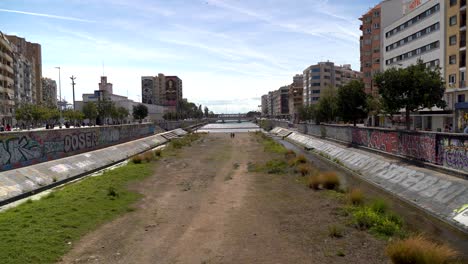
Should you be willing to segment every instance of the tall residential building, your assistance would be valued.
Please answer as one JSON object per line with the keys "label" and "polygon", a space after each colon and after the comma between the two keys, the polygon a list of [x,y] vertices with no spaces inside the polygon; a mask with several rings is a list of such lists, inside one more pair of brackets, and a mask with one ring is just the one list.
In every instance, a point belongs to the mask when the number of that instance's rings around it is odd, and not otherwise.
{"label": "tall residential building", "polygon": [[262,116],[267,116],[268,114],[268,94],[261,96],[261,112]]}
{"label": "tall residential building", "polygon": [[466,0],[446,0],[446,33],[445,40],[447,44],[446,48],[445,61],[446,101],[449,109],[453,110],[454,114],[452,124],[456,131],[462,131],[465,125],[468,124],[468,89],[466,79],[466,66],[468,61],[466,54],[466,31],[467,23]]}
{"label": "tall residential building", "polygon": [[277,89],[279,90],[274,91],[273,106],[273,115],[278,118],[285,118],[289,117],[289,86],[284,86]]}
{"label": "tall residential building", "polygon": [[12,125],[13,117],[13,113],[15,104],[14,99],[15,95],[14,88],[14,80],[13,57],[13,49],[12,45],[6,37],[1,31],[0,34],[0,121],[3,126],[8,124]]}
{"label": "tall residential building", "polygon": [[32,81],[35,88],[33,102],[37,103],[42,102],[42,80],[41,82],[42,74],[42,64],[41,45],[36,43],[32,43],[27,41],[23,38],[18,37],[13,35],[6,35],[9,41],[18,48],[17,52],[25,57],[28,61],[32,63],[33,70],[35,75]]}
{"label": "tall residential building", "polygon": [[179,77],[175,76],[166,76],[160,73],[158,76],[145,76],[141,77],[142,81],[142,102],[148,104],[153,104],[167,106],[170,111],[177,111],[178,107],[182,100],[182,81]]}
{"label": "tall residential building", "polygon": [[35,74],[34,65],[22,54],[18,52],[18,48],[15,46],[13,46],[13,53],[14,77],[15,105],[19,105],[22,103],[36,103],[36,97]]}
{"label": "tall residential building", "polygon": [[298,74],[293,77],[293,82],[289,87],[289,113],[291,118],[294,122],[298,122],[299,120],[299,111],[300,109],[303,105],[303,76],[302,74]]}
{"label": "tall residential building", "polygon": [[49,78],[42,78],[42,89],[43,93],[42,97],[44,105],[52,107],[56,107],[57,105],[57,86],[56,81]]}
{"label": "tall residential building", "polygon": [[342,66],[337,66],[332,62],[320,62],[317,64],[309,67],[303,71],[303,99],[304,105],[316,104],[320,98],[322,91],[329,87],[340,87],[348,83],[352,80],[362,80],[362,73],[351,69],[351,65],[346,64]]}
{"label": "tall residential building", "polygon": [[373,82],[373,78],[376,73],[380,72],[381,65],[381,6],[380,4],[371,9],[359,19],[363,22],[359,29],[363,32],[360,38],[360,53],[361,71],[363,74],[363,80],[365,87],[365,92],[369,94],[377,94],[377,88]]}
{"label": "tall residential building", "polygon": [[416,63],[419,58],[431,66],[440,66],[442,69],[442,74],[444,74],[444,64],[445,60],[444,56],[445,38],[444,32],[445,24],[444,0],[417,0],[402,4],[402,8],[403,16],[390,24],[384,28],[383,45],[383,70],[393,67],[406,67]]}

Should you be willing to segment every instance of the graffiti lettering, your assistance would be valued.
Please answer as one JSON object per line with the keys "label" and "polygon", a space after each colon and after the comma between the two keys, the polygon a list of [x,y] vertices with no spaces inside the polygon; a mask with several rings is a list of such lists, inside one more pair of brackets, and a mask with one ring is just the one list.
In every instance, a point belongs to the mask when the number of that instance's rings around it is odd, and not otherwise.
{"label": "graffiti lettering", "polygon": [[421,160],[431,162],[436,162],[436,140],[435,135],[420,135],[402,134],[401,136],[399,153],[405,156],[414,157]]}
{"label": "graffiti lettering", "polygon": [[397,153],[398,149],[398,137],[396,132],[390,132],[372,131],[371,134],[369,143],[369,147],[391,153]]}
{"label": "graffiti lettering", "polygon": [[81,150],[87,148],[92,148],[96,146],[97,146],[97,136],[95,133],[91,132],[89,133],[81,133],[77,135],[69,135],[65,136],[64,143],[64,151],[67,152]]}

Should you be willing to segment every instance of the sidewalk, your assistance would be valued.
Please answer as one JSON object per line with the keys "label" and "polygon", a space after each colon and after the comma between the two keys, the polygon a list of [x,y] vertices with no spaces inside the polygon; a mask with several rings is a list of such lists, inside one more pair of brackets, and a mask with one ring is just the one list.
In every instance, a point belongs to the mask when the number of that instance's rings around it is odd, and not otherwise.
{"label": "sidewalk", "polygon": [[[379,187],[428,212],[432,215],[454,226],[468,234],[468,181],[446,174],[425,168],[418,167],[398,159],[380,155],[363,150],[345,146],[332,142],[289,130],[289,135],[284,139],[293,143],[321,154],[332,161],[341,163],[345,167],[359,175],[364,180]],[[272,129],[274,134],[284,134],[288,129]]]}

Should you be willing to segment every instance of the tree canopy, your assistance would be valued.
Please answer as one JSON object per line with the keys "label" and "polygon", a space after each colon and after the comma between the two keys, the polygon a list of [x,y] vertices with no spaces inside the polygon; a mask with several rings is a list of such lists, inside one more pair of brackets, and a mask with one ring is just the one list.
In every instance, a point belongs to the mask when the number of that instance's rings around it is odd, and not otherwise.
{"label": "tree canopy", "polygon": [[331,122],[335,120],[337,116],[338,112],[337,97],[337,93],[336,88],[332,87],[328,87],[327,89],[323,90],[320,98],[317,104],[316,109],[316,119],[320,122]]}
{"label": "tree canopy", "polygon": [[141,104],[137,104],[139,105],[133,106],[133,111],[132,116],[133,114],[134,119],[140,120],[140,122],[146,117],[148,116],[148,109],[145,105]]}
{"label": "tree canopy", "polygon": [[379,73],[375,76],[375,82],[379,89],[379,93],[382,99],[382,106],[384,111],[392,115],[404,109],[406,116],[406,128],[410,130],[410,113],[425,108],[430,108],[436,106],[443,108],[447,105],[443,100],[443,96],[445,89],[444,82],[441,76],[439,68],[434,69],[426,66],[420,59],[417,64],[404,68],[388,68],[385,72]]}
{"label": "tree canopy", "polygon": [[367,96],[364,90],[364,83],[361,81],[353,80],[347,84],[342,87],[338,89],[337,98],[336,100],[337,104],[338,115],[346,122],[352,121],[355,127],[358,119],[366,118],[367,114]]}

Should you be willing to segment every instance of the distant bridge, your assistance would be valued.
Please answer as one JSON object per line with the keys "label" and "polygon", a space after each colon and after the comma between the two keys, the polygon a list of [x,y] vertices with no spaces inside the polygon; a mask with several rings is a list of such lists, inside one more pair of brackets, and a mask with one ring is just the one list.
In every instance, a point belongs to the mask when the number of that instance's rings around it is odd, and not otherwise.
{"label": "distant bridge", "polygon": [[239,122],[246,121],[251,121],[255,120],[255,117],[248,117],[247,114],[243,114],[239,113],[240,114],[219,114],[217,115],[217,119],[222,121],[223,123],[227,120],[235,120]]}

